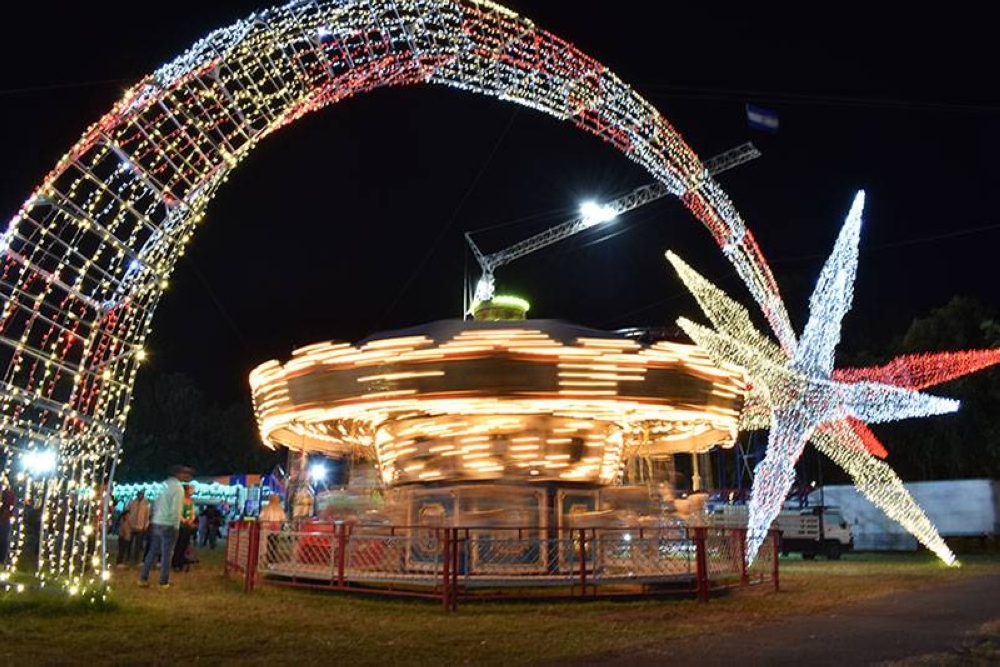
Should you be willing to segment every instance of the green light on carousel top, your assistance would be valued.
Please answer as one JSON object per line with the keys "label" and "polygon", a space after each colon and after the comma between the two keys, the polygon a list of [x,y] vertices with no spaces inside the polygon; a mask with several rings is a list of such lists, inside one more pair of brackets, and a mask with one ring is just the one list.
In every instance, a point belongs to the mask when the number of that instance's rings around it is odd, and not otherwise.
{"label": "green light on carousel top", "polygon": [[491,300],[474,302],[471,309],[474,319],[480,321],[521,320],[526,319],[526,314],[530,308],[530,303],[526,300],[515,296],[505,295],[496,295]]}
{"label": "green light on carousel top", "polygon": [[530,303],[526,300],[519,297],[508,295],[496,295],[491,301],[493,305],[498,307],[513,308],[520,310],[526,313],[530,310]]}

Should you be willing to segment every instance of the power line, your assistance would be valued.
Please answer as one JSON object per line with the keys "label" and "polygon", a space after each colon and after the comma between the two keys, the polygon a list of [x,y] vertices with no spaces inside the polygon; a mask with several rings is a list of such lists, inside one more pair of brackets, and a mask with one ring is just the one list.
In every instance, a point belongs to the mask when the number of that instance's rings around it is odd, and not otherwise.
{"label": "power line", "polygon": [[672,98],[700,100],[737,101],[741,102],[751,99],[763,102],[806,105],[917,110],[956,112],[996,113],[1000,111],[1000,105],[990,104],[933,102],[935,101],[840,95],[801,93],[778,91],[766,91],[747,89],[688,86],[681,86],[651,82],[635,85],[637,89],[669,93]]}
{"label": "power line", "polygon": [[244,344],[245,348],[250,349],[251,345],[237,324],[234,318],[230,315],[202,272],[201,272],[190,253],[183,257],[187,264],[198,279],[213,302],[216,308],[233,331]]}
{"label": "power line", "polygon": [[645,224],[661,217],[660,214],[654,211],[647,210],[644,215],[639,216],[628,224],[624,225],[619,229],[607,233],[595,239],[571,247],[567,247],[563,252],[568,253],[576,252],[611,239],[634,230]]}
{"label": "power line", "polygon": [[466,190],[453,212],[433,243],[425,254],[399,292],[382,315],[384,321],[406,293],[456,221],[462,209],[472,193],[476,188],[493,160],[500,146],[506,137],[514,122],[519,109],[515,107],[506,125],[500,134],[476,175]]}
{"label": "power line", "polygon": [[[690,292],[686,291],[679,291],[665,298],[647,304],[634,309],[607,320],[598,325],[603,328],[620,322],[636,314],[644,312],[677,300],[686,297],[690,297]],[[733,280],[738,276],[734,273],[730,273],[722,277],[710,279],[714,285],[722,285]]]}
{"label": "power line", "polygon": [[866,251],[882,250],[881,249],[926,243],[941,240],[976,234],[997,229],[1000,229],[1000,224],[993,224],[974,228],[969,228],[943,234],[916,238],[872,246],[862,249]]}
{"label": "power line", "polygon": [[534,213],[484,227],[467,231],[470,234],[476,234],[488,231],[509,227],[533,220],[557,217],[564,217],[576,211],[575,207],[567,206],[550,209],[545,211]]}
{"label": "power line", "polygon": [[0,96],[12,96],[22,94],[28,94],[59,90],[116,85],[125,85],[136,82],[131,79],[105,79],[80,82],[72,82],[17,88],[0,89]]}
{"label": "power line", "polygon": [[[917,245],[976,234],[1000,229],[1000,223],[978,227],[959,230],[942,234],[904,239],[898,241],[868,246],[860,248],[860,252],[866,253],[907,246]],[[614,324],[634,315],[666,304],[688,295],[687,291],[676,293],[666,298],[649,303],[605,321],[598,326],[604,327]],[[826,254],[810,254],[772,260],[770,264],[777,264],[825,258]],[[720,278],[710,280],[717,285],[721,285],[735,278],[735,274],[730,273]],[[605,239],[599,239],[594,242],[599,242]]]}
{"label": "power line", "polygon": [[[901,247],[925,244],[943,240],[973,235],[1000,229],[1000,224],[993,224],[983,226],[958,230],[941,234],[904,239],[880,244],[859,247],[859,253],[868,253]],[[816,253],[812,254],[780,258],[772,260],[772,264],[788,263],[826,257],[824,254]]]}

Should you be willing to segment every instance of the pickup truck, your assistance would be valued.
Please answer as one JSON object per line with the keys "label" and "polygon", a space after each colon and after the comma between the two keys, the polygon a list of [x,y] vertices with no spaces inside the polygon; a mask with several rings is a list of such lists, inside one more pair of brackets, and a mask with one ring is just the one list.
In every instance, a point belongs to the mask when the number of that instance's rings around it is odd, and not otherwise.
{"label": "pickup truck", "polygon": [[837,507],[828,506],[804,508],[800,510],[785,510],[780,513],[774,524],[780,534],[780,549],[782,554],[801,553],[804,559],[813,560],[820,553],[830,560],[838,560],[843,552],[853,550],[854,539],[850,528]]}

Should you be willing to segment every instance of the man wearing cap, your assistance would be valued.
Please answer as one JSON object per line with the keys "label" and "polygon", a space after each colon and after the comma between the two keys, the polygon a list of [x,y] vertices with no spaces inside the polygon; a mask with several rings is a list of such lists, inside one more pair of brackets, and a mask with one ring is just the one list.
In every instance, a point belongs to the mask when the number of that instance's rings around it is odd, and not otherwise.
{"label": "man wearing cap", "polygon": [[165,481],[164,489],[154,503],[151,521],[150,546],[140,571],[139,584],[142,588],[149,586],[149,575],[153,564],[158,557],[160,561],[159,584],[161,588],[168,588],[172,552],[177,539],[184,499],[184,492],[181,482],[191,481],[193,471],[188,466],[173,466],[169,477]]}

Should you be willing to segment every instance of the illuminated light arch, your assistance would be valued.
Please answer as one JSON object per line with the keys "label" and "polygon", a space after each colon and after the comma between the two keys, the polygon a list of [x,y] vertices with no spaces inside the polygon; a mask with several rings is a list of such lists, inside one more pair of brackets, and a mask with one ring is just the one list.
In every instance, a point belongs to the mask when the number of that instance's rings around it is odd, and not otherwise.
{"label": "illuminated light arch", "polygon": [[[86,593],[106,572],[100,545],[93,535],[107,480],[112,477],[137,371],[155,307],[178,260],[215,192],[261,139],[312,111],[378,87],[434,83],[511,101],[554,116],[602,138],[667,186],[707,227],[748,286],[784,346],[794,348],[795,339],[773,277],[741,218],[692,150],[657,110],[605,67],[570,44],[496,4],[482,0],[317,0],[291,2],[211,33],[178,58],[138,83],[74,145],[29,197],[0,236],[0,428],[7,472],[16,477],[15,453],[58,446],[58,472],[46,482],[22,474],[28,493],[44,498],[41,577],[57,577],[73,592]],[[15,529],[15,548],[24,537]]]}

